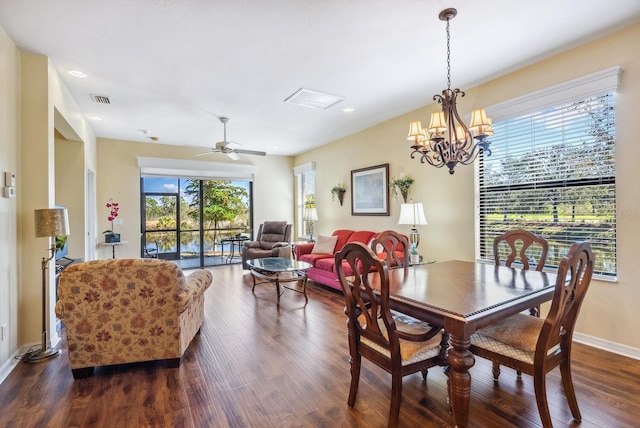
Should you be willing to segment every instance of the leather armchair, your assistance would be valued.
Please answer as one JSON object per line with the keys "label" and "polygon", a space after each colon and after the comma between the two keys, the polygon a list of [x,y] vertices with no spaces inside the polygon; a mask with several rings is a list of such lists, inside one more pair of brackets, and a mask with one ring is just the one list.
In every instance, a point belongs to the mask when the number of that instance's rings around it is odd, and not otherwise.
{"label": "leather armchair", "polygon": [[285,222],[287,221],[267,221],[259,226],[257,237],[255,241],[245,241],[241,252],[243,269],[250,269],[245,260],[252,259],[274,257],[291,257],[291,243],[290,245],[292,225]]}

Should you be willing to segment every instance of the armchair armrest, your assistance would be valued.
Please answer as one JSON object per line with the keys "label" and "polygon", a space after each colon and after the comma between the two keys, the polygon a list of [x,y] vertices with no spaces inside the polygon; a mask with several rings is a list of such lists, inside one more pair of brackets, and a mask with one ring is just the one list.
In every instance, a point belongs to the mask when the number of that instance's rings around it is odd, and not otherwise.
{"label": "armchair armrest", "polygon": [[245,248],[260,248],[260,242],[258,241],[244,241],[243,245],[244,245]]}
{"label": "armchair armrest", "polygon": [[310,254],[315,244],[313,243],[302,243],[304,244],[299,244],[295,245],[296,260],[297,258],[298,260],[300,256],[306,254]]}
{"label": "armchair armrest", "polygon": [[272,254],[271,256],[274,257],[279,257],[290,258],[292,257],[291,244],[287,242],[276,242],[273,246],[271,250]]}
{"label": "armchair armrest", "polygon": [[179,312],[180,313],[184,312],[192,303],[196,297],[202,294],[209,286],[212,282],[213,276],[209,270],[201,269],[192,273],[185,278],[185,287],[178,291],[178,301],[177,301]]}

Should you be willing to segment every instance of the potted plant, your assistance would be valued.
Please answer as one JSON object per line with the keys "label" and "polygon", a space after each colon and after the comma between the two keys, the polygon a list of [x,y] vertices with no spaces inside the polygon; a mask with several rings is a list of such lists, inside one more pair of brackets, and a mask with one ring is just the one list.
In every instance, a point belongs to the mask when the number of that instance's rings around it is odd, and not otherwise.
{"label": "potted plant", "polygon": [[113,199],[109,199],[109,200],[105,206],[109,209],[109,213],[107,219],[111,224],[111,229],[103,231],[105,238],[105,243],[113,243],[120,242],[120,234],[113,231],[113,222],[118,216],[119,208],[119,204],[113,201]]}
{"label": "potted plant", "polygon": [[335,201],[335,197],[337,196],[341,206],[343,205],[343,200],[346,190],[342,185],[338,184],[331,189],[332,197],[332,201]]}
{"label": "potted plant", "polygon": [[408,176],[397,179],[392,179],[389,184],[390,186],[391,192],[394,197],[398,197],[397,196],[399,192],[402,196],[404,201],[406,204],[410,186],[414,183],[414,179]]}

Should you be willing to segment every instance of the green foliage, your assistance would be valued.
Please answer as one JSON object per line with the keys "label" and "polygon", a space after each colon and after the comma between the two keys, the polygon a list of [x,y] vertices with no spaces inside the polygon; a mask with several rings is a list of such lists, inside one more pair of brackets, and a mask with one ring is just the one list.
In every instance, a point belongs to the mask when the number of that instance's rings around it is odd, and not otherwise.
{"label": "green foliage", "polygon": [[66,235],[62,235],[60,236],[56,236],[55,239],[55,244],[56,250],[61,250],[64,246],[67,241],[68,237]]}
{"label": "green foliage", "polygon": [[399,193],[403,195],[408,194],[409,189],[414,182],[414,179],[408,176],[402,178],[396,179],[392,179],[389,184],[392,196],[397,197]]}
{"label": "green foliage", "polygon": [[[232,185],[230,181],[226,180],[208,180],[203,182],[203,220],[206,226],[217,228],[219,223],[225,221],[233,221],[238,217],[246,213],[248,194],[244,188]],[[197,221],[199,217],[197,210],[199,204],[198,197],[199,191],[199,180],[189,180],[185,190],[185,194],[193,197],[187,214],[192,220]]]}
{"label": "green foliage", "polygon": [[332,201],[335,201],[335,198],[338,194],[346,192],[346,189],[340,184],[339,184],[335,186],[331,189],[332,199]]}

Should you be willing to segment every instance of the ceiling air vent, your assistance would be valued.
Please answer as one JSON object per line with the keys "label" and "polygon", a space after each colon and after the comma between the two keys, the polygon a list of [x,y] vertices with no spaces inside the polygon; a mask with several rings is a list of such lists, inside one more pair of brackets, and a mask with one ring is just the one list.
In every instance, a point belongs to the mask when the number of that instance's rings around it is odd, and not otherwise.
{"label": "ceiling air vent", "polygon": [[301,88],[284,100],[285,102],[318,109],[326,109],[336,104],[345,100],[346,98],[304,88]]}
{"label": "ceiling air vent", "polygon": [[107,96],[101,95],[91,94],[91,98],[92,98],[94,102],[101,104],[111,104],[110,98]]}

